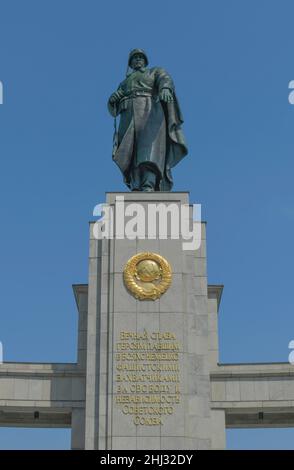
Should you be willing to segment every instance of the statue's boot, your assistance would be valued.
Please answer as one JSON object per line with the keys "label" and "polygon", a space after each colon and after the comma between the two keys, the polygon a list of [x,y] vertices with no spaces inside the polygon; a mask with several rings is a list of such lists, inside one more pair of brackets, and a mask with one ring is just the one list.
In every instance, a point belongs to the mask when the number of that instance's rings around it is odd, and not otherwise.
{"label": "statue's boot", "polygon": [[130,173],[130,182],[131,190],[134,191],[140,191],[141,189],[141,174],[140,167],[133,167]]}
{"label": "statue's boot", "polygon": [[155,191],[156,185],[156,180],[157,176],[156,174],[149,166],[141,165],[141,181],[140,188],[141,186],[141,191],[147,191],[152,192],[150,191]]}
{"label": "statue's boot", "polygon": [[142,164],[137,167],[133,167],[130,173],[130,185],[132,191],[155,191],[156,185],[157,175],[155,169],[153,169],[151,165],[147,164]]}

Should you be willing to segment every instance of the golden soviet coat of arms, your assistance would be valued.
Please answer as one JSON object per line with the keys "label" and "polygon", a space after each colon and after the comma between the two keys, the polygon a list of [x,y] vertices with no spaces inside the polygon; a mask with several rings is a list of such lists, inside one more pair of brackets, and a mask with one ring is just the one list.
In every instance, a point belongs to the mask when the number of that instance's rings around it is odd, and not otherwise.
{"label": "golden soviet coat of arms", "polygon": [[135,255],[129,259],[124,268],[124,281],[127,288],[134,297],[140,300],[157,300],[170,286],[172,278],[172,270],[170,265],[167,260],[158,254],[149,252],[143,252]]}

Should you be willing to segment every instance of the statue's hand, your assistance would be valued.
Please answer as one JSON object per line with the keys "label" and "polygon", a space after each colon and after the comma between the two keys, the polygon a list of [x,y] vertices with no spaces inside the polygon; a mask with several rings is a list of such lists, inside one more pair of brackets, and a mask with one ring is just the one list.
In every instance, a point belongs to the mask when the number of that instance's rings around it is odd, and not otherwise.
{"label": "statue's hand", "polygon": [[117,92],[115,92],[110,96],[109,101],[109,102],[111,105],[115,105],[120,99],[120,97]]}
{"label": "statue's hand", "polygon": [[162,101],[166,102],[170,102],[174,100],[173,95],[170,89],[166,88],[163,88],[160,93],[159,95],[159,99]]}

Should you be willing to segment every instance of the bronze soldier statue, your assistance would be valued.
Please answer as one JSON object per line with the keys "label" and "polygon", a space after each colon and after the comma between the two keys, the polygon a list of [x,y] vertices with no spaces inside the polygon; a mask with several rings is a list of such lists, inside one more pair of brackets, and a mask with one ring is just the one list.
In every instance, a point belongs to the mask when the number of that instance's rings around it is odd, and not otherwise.
{"label": "bronze soldier statue", "polygon": [[115,136],[115,141],[113,151],[113,157],[123,174],[126,185],[133,191],[171,191],[173,184],[171,170],[187,153],[187,149],[184,136],[181,127],[183,120],[171,77],[163,68],[155,67],[147,69],[148,59],[146,53],[140,49],[133,49],[129,56],[128,65],[132,70],[114,93],[109,97],[108,108],[112,116],[120,115],[120,122],[118,131]]}

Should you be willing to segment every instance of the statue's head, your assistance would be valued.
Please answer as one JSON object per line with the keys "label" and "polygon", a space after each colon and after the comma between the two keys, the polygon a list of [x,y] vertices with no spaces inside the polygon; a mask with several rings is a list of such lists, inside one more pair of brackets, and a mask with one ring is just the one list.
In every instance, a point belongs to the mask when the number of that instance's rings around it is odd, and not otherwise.
{"label": "statue's head", "polygon": [[148,65],[148,59],[146,53],[141,49],[133,49],[130,53],[129,55],[128,66],[135,70]]}

